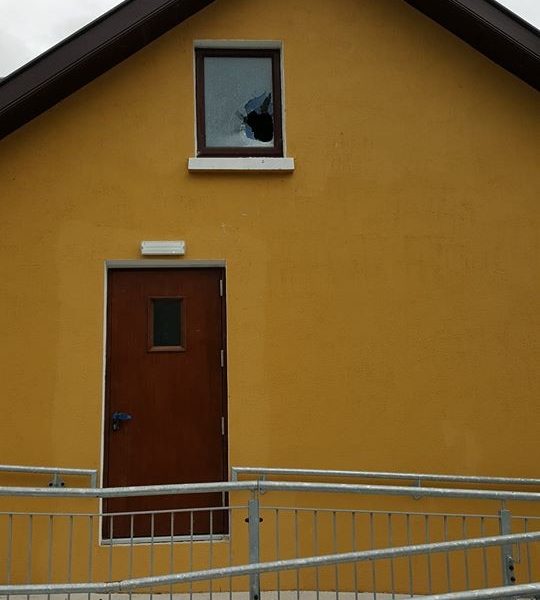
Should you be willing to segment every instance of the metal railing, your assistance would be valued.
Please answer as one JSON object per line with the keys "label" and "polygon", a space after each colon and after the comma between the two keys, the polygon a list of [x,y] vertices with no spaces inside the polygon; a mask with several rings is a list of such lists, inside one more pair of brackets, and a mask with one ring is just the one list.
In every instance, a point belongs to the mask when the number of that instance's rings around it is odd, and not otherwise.
{"label": "metal railing", "polygon": [[358,479],[375,479],[387,481],[410,481],[419,487],[425,482],[461,484],[474,485],[476,489],[481,485],[527,486],[540,487],[540,478],[535,478],[480,476],[395,472],[343,470],[262,467],[247,467],[231,467],[231,481],[239,481],[241,476],[257,476],[264,480],[270,477],[298,477],[305,478],[330,479],[338,478],[343,479],[353,478]]}
{"label": "metal railing", "polygon": [[[343,494],[389,496],[403,496],[416,497],[418,491],[416,487],[355,484],[295,482],[253,481],[239,481],[235,482],[226,482],[186,484],[175,484],[110,488],[60,488],[0,486],[0,496],[56,497],[77,498],[104,498],[170,495],[237,491],[268,492],[272,491],[295,492],[310,492]],[[540,500],[540,492],[523,492],[496,490],[483,490],[452,488],[431,488],[422,488],[422,498],[455,498],[477,500],[494,500],[502,502],[510,502],[523,501],[536,502]]]}
{"label": "metal railing", "polygon": [[[252,600],[260,599],[261,589],[298,597],[308,590],[320,595],[333,591],[344,600],[362,593],[422,595],[540,580],[540,493],[493,490],[422,488],[422,501],[411,500],[418,490],[411,486],[261,481],[227,482],[100,489],[0,487],[0,569],[6,567],[0,594],[38,593],[47,587],[49,593],[118,591],[135,580],[157,592],[187,593],[227,591],[231,595],[248,587]],[[147,503],[155,496],[195,495],[221,491],[224,501],[221,506],[126,512],[104,512],[96,509],[96,499],[144,497]],[[525,516],[515,516],[514,503],[521,502]],[[129,534],[119,540],[119,525]],[[16,510],[11,509],[8,502],[16,502]],[[477,510],[471,511],[473,500]]]}
{"label": "metal railing", "polygon": [[[481,485],[527,486],[540,487],[540,478],[480,476],[397,472],[344,470],[259,467],[231,467],[231,481],[239,481],[241,476],[250,475],[256,475],[264,480],[270,477],[295,477],[325,479],[341,478],[370,479],[376,479],[386,481],[409,481],[418,487],[427,482],[474,485],[477,489]],[[89,481],[89,488],[96,488],[98,471],[93,469],[25,465],[0,465],[0,473],[44,474],[54,476],[49,485],[53,487],[61,487],[64,483],[59,479],[63,476],[87,477]]]}
{"label": "metal railing", "polygon": [[540,597],[540,582],[514,586],[510,588],[504,587],[491,588],[444,594],[440,594],[424,597],[424,600],[493,600],[499,598],[531,598],[536,599]]}
{"label": "metal railing", "polygon": [[90,488],[97,488],[97,470],[93,469],[70,468],[42,466],[18,465],[0,465],[0,473],[12,473],[42,475],[52,475],[52,479],[49,481],[48,486],[53,487],[63,487],[64,483],[61,477],[84,477],[88,478],[88,483]]}
{"label": "metal railing", "polygon": [[[180,573],[173,573],[162,576],[151,576],[127,579],[121,581],[93,583],[30,585],[0,585],[0,594],[26,594],[70,594],[79,592],[96,593],[116,593],[151,590],[167,586],[245,576],[260,576],[266,573],[277,573],[285,571],[318,568],[352,564],[356,570],[358,563],[369,562],[373,564],[379,561],[405,559],[418,556],[431,556],[441,553],[448,555],[456,551],[469,551],[519,543],[540,542],[540,533],[488,537],[440,543],[416,545],[318,556],[298,559],[281,560]],[[533,594],[540,590],[540,583],[534,583],[503,588],[490,588],[501,597],[515,597],[524,593]],[[452,595],[436,596],[430,594],[427,598],[444,597],[461,597],[460,593]],[[338,600],[340,591],[336,581],[335,593]],[[479,591],[472,591],[469,597],[474,597]],[[390,593],[393,598],[396,594],[392,587]],[[357,586],[353,593],[358,594]],[[278,588],[278,599],[281,592]],[[416,595],[411,592],[410,597]]]}

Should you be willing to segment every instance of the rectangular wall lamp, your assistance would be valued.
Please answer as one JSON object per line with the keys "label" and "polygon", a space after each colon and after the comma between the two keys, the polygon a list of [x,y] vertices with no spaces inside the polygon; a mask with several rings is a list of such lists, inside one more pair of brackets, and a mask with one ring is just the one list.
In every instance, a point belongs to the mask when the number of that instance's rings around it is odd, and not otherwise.
{"label": "rectangular wall lamp", "polygon": [[175,255],[180,256],[185,254],[185,241],[181,240],[175,240],[171,241],[142,241],[140,246],[141,254],[144,255]]}

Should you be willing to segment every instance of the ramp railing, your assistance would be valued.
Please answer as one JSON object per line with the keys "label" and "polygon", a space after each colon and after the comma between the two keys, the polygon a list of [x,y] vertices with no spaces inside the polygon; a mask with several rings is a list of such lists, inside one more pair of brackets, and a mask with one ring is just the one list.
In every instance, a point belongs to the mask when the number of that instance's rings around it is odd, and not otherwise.
{"label": "ramp railing", "polygon": [[47,483],[49,487],[64,487],[64,482],[62,477],[83,477],[88,479],[88,484],[90,488],[97,488],[97,470],[93,469],[71,468],[44,466],[16,465],[0,465],[0,475],[6,473],[32,475],[48,475],[52,476],[51,480]]}
{"label": "ramp railing", "polygon": [[[392,597],[425,595],[540,582],[540,492],[423,487],[419,501],[417,486],[377,485],[260,480],[120,488],[56,488],[0,487],[0,570],[0,594],[110,593],[127,590],[175,594],[235,594],[249,589],[251,600],[271,592],[283,600],[300,600],[301,594],[314,593],[309,599],[325,600],[330,592],[338,600],[357,600],[365,593]],[[101,503],[106,498],[138,498],[147,506],[131,512],[104,512]],[[156,509],[150,505],[154,497],[184,498],[183,506]],[[222,493],[220,506],[202,506],[195,499],[209,493]],[[185,508],[186,496],[194,508]]]}
{"label": "ramp railing", "polygon": [[[149,576],[108,582],[69,584],[32,584],[8,586],[0,584],[0,594],[19,595],[92,593],[99,594],[124,593],[153,593],[167,586],[171,589],[178,584],[191,584],[202,581],[207,582],[229,578],[261,576],[295,570],[343,566],[349,566],[357,571],[359,564],[370,562],[372,566],[388,560],[397,561],[414,557],[432,557],[442,553],[446,555],[461,551],[471,551],[511,544],[540,542],[540,533],[500,536],[431,544],[416,545],[337,554],[324,555],[298,559],[265,562],[158,576]],[[439,595],[433,595],[430,590],[427,596],[418,593],[415,588],[410,590],[409,597],[420,595],[424,597],[452,599],[503,597],[535,597],[540,591],[540,581],[508,587],[491,588]],[[358,585],[351,591],[343,591],[337,583],[330,594],[338,600],[344,594],[346,598],[365,596],[366,592],[376,598],[378,592],[375,585],[363,584],[360,591]],[[279,590],[273,592],[279,599],[282,595],[301,597],[306,597],[306,592],[302,590],[283,592]],[[385,595],[393,598],[405,595],[396,593],[393,587]],[[326,593],[317,588],[309,593],[318,598]],[[229,593],[232,598],[233,593],[231,588]],[[253,600],[257,600],[261,597],[257,595]]]}
{"label": "ramp railing", "polygon": [[468,475],[398,472],[343,470],[261,467],[238,466],[231,468],[231,481],[239,481],[244,476],[255,477],[264,481],[273,478],[278,478],[280,482],[289,477],[300,478],[301,482],[315,479],[319,482],[330,479],[349,479],[409,482],[413,485],[420,487],[427,482],[436,483],[438,487],[445,487],[445,484],[456,484],[472,486],[476,489],[480,489],[486,486],[505,486],[505,489],[510,489],[516,486],[526,486],[534,488],[540,488],[540,478],[532,478],[487,476],[472,476]]}

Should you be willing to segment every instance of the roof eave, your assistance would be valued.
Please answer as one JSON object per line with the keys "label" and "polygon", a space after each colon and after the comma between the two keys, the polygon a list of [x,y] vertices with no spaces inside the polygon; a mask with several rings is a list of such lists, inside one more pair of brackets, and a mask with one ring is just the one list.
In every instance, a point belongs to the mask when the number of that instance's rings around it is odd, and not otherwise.
{"label": "roof eave", "polygon": [[540,36],[539,31],[497,3],[490,0],[404,0],[409,4],[435,21],[459,37],[480,52],[536,89],[540,91]]}
{"label": "roof eave", "polygon": [[131,0],[120,5],[114,10],[79,31],[2,81],[0,85],[0,139],[17,129],[134,53],[215,0]]}

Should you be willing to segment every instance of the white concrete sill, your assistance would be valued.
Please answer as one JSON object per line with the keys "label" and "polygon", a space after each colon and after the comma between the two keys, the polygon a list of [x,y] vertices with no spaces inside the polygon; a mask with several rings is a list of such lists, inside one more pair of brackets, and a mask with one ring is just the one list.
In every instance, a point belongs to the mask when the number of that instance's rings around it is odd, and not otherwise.
{"label": "white concrete sill", "polygon": [[209,158],[191,157],[188,161],[188,170],[191,172],[217,172],[240,171],[263,172],[293,172],[295,168],[294,162],[294,158],[276,157],[229,157]]}

